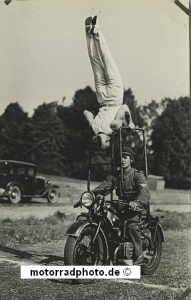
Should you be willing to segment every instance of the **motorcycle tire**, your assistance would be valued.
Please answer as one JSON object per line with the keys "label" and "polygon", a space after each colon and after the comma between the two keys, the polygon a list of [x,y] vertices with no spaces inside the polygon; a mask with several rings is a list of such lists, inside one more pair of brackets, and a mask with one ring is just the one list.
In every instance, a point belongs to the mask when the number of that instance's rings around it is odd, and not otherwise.
{"label": "motorcycle tire", "polygon": [[[64,252],[64,264],[68,266],[86,266],[91,265],[89,266],[102,265],[106,265],[107,261],[107,255],[106,255],[104,239],[100,233],[98,233],[93,246],[94,247],[90,246],[91,238],[91,227],[87,225],[82,231],[78,237],[70,236],[68,236],[65,247]],[[87,284],[92,282],[94,280],[90,279],[73,279],[72,282],[76,284],[76,283],[81,284]],[[89,247],[91,247],[91,251],[89,251]],[[95,232],[95,229],[92,230]]]}
{"label": "motorcycle tire", "polygon": [[[162,253],[162,238],[161,233],[158,227],[156,233],[156,238],[154,248],[153,258],[147,263],[141,266],[141,274],[146,275],[152,275],[157,268],[160,262]],[[149,228],[148,231],[150,231]]]}

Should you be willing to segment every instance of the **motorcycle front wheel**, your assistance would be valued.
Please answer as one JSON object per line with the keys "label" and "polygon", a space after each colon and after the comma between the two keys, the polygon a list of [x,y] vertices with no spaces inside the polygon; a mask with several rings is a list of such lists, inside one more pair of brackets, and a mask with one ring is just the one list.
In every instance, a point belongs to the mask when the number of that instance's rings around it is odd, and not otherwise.
{"label": "motorcycle front wheel", "polygon": [[[106,247],[103,236],[100,232],[98,233],[94,242],[92,244],[92,236],[94,236],[96,229],[89,226],[86,226],[81,232],[78,237],[70,236],[68,236],[65,247],[64,252],[64,264],[68,266],[70,265],[77,266],[86,266],[105,265],[107,264],[107,260]],[[86,284],[91,282],[93,280],[83,279],[82,279],[75,280],[75,283],[84,283]]]}
{"label": "motorcycle front wheel", "polygon": [[[157,268],[160,262],[161,257],[162,253],[162,237],[159,228],[157,228],[156,234],[156,238],[151,247],[150,248],[148,244],[147,246],[147,241],[145,241],[147,253],[149,256],[149,258],[146,263],[142,266],[141,267],[141,273],[144,275],[152,275]],[[153,239],[151,231],[150,231],[148,227],[147,230],[146,234],[151,240]]]}

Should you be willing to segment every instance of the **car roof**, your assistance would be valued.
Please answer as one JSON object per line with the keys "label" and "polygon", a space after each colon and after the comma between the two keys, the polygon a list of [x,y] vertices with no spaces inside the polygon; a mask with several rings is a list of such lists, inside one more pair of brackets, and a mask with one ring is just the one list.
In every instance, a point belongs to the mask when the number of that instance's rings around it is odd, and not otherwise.
{"label": "car roof", "polygon": [[36,165],[32,163],[23,162],[23,161],[9,160],[0,160],[0,163],[6,163],[10,164],[8,163],[15,164],[20,164],[25,165],[32,166],[36,167]]}

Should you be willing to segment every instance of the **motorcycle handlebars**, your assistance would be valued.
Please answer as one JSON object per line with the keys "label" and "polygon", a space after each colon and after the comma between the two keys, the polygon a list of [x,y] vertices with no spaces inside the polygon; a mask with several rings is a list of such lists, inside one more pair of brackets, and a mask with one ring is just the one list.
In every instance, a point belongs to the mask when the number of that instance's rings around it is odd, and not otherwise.
{"label": "motorcycle handlebars", "polygon": [[135,209],[133,208],[129,205],[130,204],[122,200],[113,200],[111,201],[107,201],[108,205],[110,203],[111,205],[111,202],[115,202],[119,204],[124,205],[128,208],[128,210],[136,211],[137,212],[141,212],[142,210],[143,209],[138,207]]}
{"label": "motorcycle handlebars", "polygon": [[[112,202],[115,203],[120,204],[125,206],[130,210],[138,212],[140,212],[143,210],[139,207],[135,207],[137,208],[134,207],[134,208],[130,206],[129,203],[126,202],[126,200],[119,200],[121,199],[115,200],[105,201],[105,198],[103,195],[100,194],[95,197],[97,203],[101,205],[101,204],[105,202],[106,204],[110,204],[112,207]],[[81,201],[76,202],[73,206],[73,208],[77,208],[81,206],[82,206],[82,205]]]}
{"label": "motorcycle handlebars", "polygon": [[79,200],[78,202],[76,202],[73,206],[73,208],[79,208],[77,207],[81,206],[81,204]]}

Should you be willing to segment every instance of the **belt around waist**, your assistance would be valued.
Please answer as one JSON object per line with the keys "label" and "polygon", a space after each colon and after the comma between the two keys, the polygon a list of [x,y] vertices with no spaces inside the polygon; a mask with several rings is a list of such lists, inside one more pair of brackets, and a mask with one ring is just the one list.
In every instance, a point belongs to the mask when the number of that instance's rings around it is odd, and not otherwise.
{"label": "belt around waist", "polygon": [[115,107],[116,105],[116,107],[120,105],[109,103],[105,103],[107,104],[100,105],[100,107]]}

